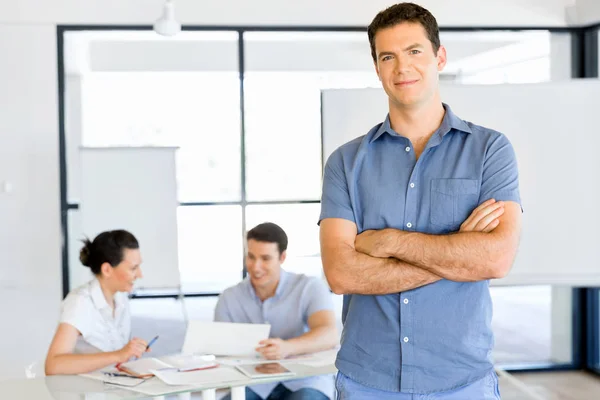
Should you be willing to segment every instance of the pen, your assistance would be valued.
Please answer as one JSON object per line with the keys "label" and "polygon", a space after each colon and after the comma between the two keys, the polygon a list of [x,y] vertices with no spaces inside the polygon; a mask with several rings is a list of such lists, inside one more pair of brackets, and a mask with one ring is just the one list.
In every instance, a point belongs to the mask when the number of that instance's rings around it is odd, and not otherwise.
{"label": "pen", "polygon": [[[148,344],[145,350],[147,351],[150,347],[159,337],[159,335],[158,335],[152,339]],[[116,367],[118,370],[122,363],[118,363],[117,362]],[[137,358],[138,357],[134,358],[137,359]]]}
{"label": "pen", "polygon": [[159,337],[158,335],[152,339],[148,344],[146,348],[147,351],[153,343],[154,345],[154,343]]}
{"label": "pen", "polygon": [[137,377],[125,374],[108,372],[103,372],[105,375],[113,377],[124,377],[136,379],[143,379]]}

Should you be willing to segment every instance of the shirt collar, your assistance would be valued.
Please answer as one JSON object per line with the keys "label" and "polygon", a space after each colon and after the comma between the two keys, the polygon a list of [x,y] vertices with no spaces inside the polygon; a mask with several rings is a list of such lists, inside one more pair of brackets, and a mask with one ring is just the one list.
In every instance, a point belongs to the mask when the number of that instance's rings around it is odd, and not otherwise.
{"label": "shirt collar", "polygon": [[[439,136],[441,138],[453,129],[468,133],[472,133],[471,129],[467,123],[454,114],[449,105],[442,103],[445,110],[444,117],[440,126],[434,134]],[[390,119],[388,114],[384,122],[380,126],[372,137],[370,141],[371,142],[375,141],[385,133],[395,136],[401,136],[400,134],[394,131],[391,127]]]}
{"label": "shirt collar", "polygon": [[[110,309],[110,307],[106,300],[99,281],[96,277],[90,282],[90,294],[93,302],[95,306],[98,310]],[[119,295],[115,294],[114,299],[115,309],[119,308],[122,306]]]}
{"label": "shirt collar", "polygon": [[283,293],[288,279],[289,273],[282,268],[280,270],[280,279],[278,285],[276,289],[275,296],[273,297],[280,298]]}

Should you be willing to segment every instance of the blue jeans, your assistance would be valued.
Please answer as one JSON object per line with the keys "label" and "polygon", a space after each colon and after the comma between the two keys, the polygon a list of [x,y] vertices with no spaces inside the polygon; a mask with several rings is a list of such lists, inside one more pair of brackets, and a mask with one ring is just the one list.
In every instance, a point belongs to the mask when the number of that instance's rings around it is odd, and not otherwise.
{"label": "blue jeans", "polygon": [[492,371],[483,378],[466,386],[456,389],[448,391],[428,394],[416,394],[393,392],[385,391],[371,388],[363,385],[338,372],[336,379],[337,400],[361,400],[366,399],[389,400],[496,400],[501,400],[498,385],[498,380],[495,371]]}
{"label": "blue jeans", "polygon": [[[269,395],[266,400],[330,400],[327,396],[318,390],[310,388],[303,388],[293,392],[281,384],[278,384]],[[260,396],[246,386],[245,392],[246,400],[263,400]],[[221,400],[231,400],[231,395],[229,394]]]}

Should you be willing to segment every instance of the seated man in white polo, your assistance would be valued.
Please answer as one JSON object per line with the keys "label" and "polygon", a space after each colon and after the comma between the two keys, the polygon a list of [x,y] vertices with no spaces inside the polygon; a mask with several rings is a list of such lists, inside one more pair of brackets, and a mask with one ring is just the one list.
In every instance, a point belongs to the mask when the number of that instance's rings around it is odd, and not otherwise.
{"label": "seated man in white polo", "polygon": [[[331,295],[325,283],[319,278],[288,272],[282,269],[281,265],[285,260],[288,241],[286,233],[278,225],[271,223],[263,223],[250,230],[247,234],[247,243],[246,266],[248,275],[242,282],[225,290],[219,298],[215,312],[215,321],[243,323],[267,323],[271,325],[270,338],[257,344],[257,349],[266,359],[280,359],[295,355],[316,352],[333,348],[339,343]],[[246,399],[251,400],[265,399],[272,400],[324,400],[333,398],[334,387],[332,376],[318,376],[310,378],[256,385],[246,389]]]}

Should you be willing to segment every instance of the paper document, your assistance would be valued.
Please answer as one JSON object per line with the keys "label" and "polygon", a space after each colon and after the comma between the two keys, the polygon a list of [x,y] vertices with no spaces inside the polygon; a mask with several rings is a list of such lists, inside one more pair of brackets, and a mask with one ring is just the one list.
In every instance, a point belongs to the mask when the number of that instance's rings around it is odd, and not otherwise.
{"label": "paper document", "polygon": [[257,356],[241,357],[232,356],[218,357],[216,361],[220,364],[229,366],[248,365],[267,363],[275,361],[282,361],[280,360],[268,360],[264,358],[259,354],[255,355]]}
{"label": "paper document", "polygon": [[198,386],[225,383],[234,381],[247,379],[243,374],[229,367],[219,367],[217,368],[197,371],[183,372],[179,372],[173,369],[165,370],[157,370],[153,371],[156,377],[168,385],[189,385]]}
{"label": "paper document", "polygon": [[247,324],[235,323],[195,321],[193,320],[189,322],[182,351],[183,354],[191,354],[206,353],[224,356],[252,356],[256,354],[255,350],[261,340],[269,338],[270,325],[266,324]]}
{"label": "paper document", "polygon": [[179,370],[180,372],[184,371],[188,371],[204,369],[211,368],[218,366],[218,364],[215,360],[215,356],[203,355],[173,355],[169,356],[161,357],[161,360],[172,367]]}

